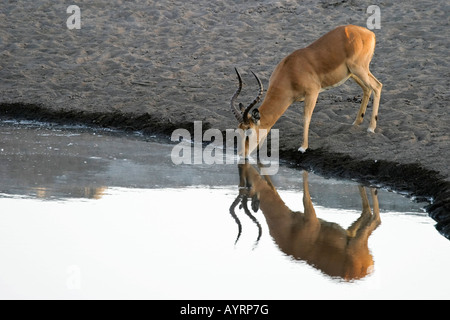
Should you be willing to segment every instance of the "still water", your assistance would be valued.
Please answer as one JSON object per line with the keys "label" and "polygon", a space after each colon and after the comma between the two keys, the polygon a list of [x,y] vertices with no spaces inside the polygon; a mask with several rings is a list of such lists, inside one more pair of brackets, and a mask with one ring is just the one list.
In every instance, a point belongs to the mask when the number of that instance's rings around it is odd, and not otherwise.
{"label": "still water", "polygon": [[328,179],[282,165],[275,176],[263,177],[255,165],[173,165],[170,155],[173,145],[155,139],[111,131],[10,121],[0,123],[0,285],[0,298],[79,299],[369,299],[450,298],[450,242],[437,232],[432,221],[422,209],[425,205],[388,191],[360,187],[356,182]]}

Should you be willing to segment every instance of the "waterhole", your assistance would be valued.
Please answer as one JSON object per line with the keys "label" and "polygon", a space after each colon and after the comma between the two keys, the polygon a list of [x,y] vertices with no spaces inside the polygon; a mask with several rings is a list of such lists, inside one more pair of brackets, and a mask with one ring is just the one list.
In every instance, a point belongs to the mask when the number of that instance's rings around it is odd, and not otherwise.
{"label": "waterhole", "polygon": [[173,146],[167,139],[75,126],[58,126],[33,122],[7,121],[0,124],[0,283],[0,298],[85,299],[271,299],[449,298],[447,286],[450,281],[450,243],[435,230],[434,223],[423,209],[425,205],[389,191],[360,186],[355,182],[328,179],[281,164],[277,174],[269,177],[262,175],[256,164],[196,165],[174,165],[170,156]]}

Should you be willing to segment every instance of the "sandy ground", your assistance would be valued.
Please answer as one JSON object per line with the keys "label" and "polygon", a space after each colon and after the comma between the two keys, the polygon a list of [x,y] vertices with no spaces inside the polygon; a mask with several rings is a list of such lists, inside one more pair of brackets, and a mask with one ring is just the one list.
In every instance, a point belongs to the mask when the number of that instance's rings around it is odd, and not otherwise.
{"label": "sandy ground", "polygon": [[[114,1],[99,0],[75,1],[81,10],[81,29],[69,30],[66,25],[68,3],[64,1],[36,0],[32,1],[3,1],[0,7],[0,115],[16,109],[16,116],[28,112],[22,105],[40,105],[48,112],[64,112],[75,118],[93,114],[106,116],[111,113],[118,122],[121,114],[147,123],[138,127],[150,131],[164,128],[168,130],[202,120],[205,128],[234,128],[237,122],[229,110],[229,101],[237,86],[234,66],[241,70],[245,83],[241,101],[247,103],[256,95],[257,86],[249,70],[258,73],[266,89],[271,72],[282,58],[294,50],[305,46],[338,25],[351,24],[365,26],[370,14],[365,11],[369,5],[378,4],[381,10],[381,28],[376,30],[377,44],[370,71],[384,84],[376,134],[367,134],[368,119],[358,128],[351,127],[362,97],[361,89],[350,80],[340,87],[321,93],[310,126],[310,155],[319,154],[337,155],[335,159],[353,160],[368,166],[390,164],[388,175],[394,174],[397,163],[408,169],[407,175],[414,175],[415,170],[422,170],[419,180],[436,181],[443,184],[433,185],[434,189],[443,189],[450,181],[448,161],[450,157],[449,72],[449,24],[450,4],[447,0],[385,1],[315,0],[295,1],[176,1],[172,0]],[[280,129],[282,152],[288,159],[301,161],[309,156],[295,153],[301,142],[302,122],[302,103],[291,106],[275,127]],[[446,192],[441,198],[450,199],[450,193]],[[435,190],[431,195],[435,197],[440,192]],[[133,127],[133,120],[126,125]]]}

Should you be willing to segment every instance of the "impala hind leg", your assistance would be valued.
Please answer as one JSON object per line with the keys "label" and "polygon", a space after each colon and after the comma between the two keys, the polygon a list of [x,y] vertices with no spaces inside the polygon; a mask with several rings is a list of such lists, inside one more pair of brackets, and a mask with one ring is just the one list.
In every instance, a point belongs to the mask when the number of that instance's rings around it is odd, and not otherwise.
{"label": "impala hind leg", "polygon": [[319,90],[317,90],[317,91],[310,94],[306,95],[304,102],[304,123],[303,138],[303,142],[301,146],[298,150],[299,151],[303,153],[305,152],[308,147],[308,141],[309,127],[311,119],[312,114],[315,107],[319,92]]}
{"label": "impala hind leg", "polygon": [[[364,68],[354,68],[356,69],[351,68],[352,72],[354,75],[353,79],[359,84],[356,78],[361,82],[363,90],[364,90],[363,86],[369,88],[369,90],[373,91],[374,96],[373,101],[373,107],[370,124],[367,131],[371,132],[373,133],[376,127],[378,118],[378,112],[380,100],[381,95],[382,83],[377,80],[371,73],[368,69]],[[359,112],[364,111],[363,108],[364,96],[363,99],[360,110]],[[361,115],[358,113],[359,120],[361,120]],[[354,123],[358,124],[358,119],[356,119]],[[366,103],[364,110],[367,106]]]}
{"label": "impala hind leg", "polygon": [[382,83],[377,80],[369,71],[369,76],[371,83],[371,88],[372,86],[374,92],[373,107],[372,115],[370,124],[368,130],[370,132],[374,132],[375,129],[377,124],[378,118],[378,112],[381,95]]}
{"label": "impala hind leg", "polygon": [[381,220],[379,212],[379,204],[377,195],[377,191],[374,187],[370,189],[373,205],[373,212],[372,212],[366,192],[365,188],[359,185],[359,190],[362,201],[362,212],[360,217],[347,229],[347,233],[349,237],[356,238],[362,238],[367,244],[367,239],[376,228],[381,224]]}
{"label": "impala hind leg", "polygon": [[353,125],[360,125],[363,121],[367,106],[371,95],[373,90],[368,87],[356,76],[352,74],[351,76],[354,81],[362,88],[363,92],[363,96],[362,100],[361,105],[356,118],[354,122],[353,121]]}

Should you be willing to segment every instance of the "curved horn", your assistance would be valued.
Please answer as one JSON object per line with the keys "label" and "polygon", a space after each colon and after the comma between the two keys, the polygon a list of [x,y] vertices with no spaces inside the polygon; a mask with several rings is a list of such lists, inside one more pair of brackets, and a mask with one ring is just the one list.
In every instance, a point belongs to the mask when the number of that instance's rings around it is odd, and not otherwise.
{"label": "curved horn", "polygon": [[262,83],[256,74],[252,71],[251,71],[252,73],[255,77],[259,85],[259,91],[258,95],[254,100],[253,102],[249,104],[249,105],[245,110],[242,116],[243,120],[244,121],[246,122],[248,118],[248,114],[251,109],[259,102],[263,94],[263,87]]}
{"label": "curved horn", "polygon": [[239,123],[241,123],[243,122],[243,118],[242,114],[235,104],[236,99],[240,93],[242,88],[242,79],[236,67],[235,70],[237,74],[239,82],[239,86],[235,93],[234,94],[231,100],[231,110],[235,116]]}

